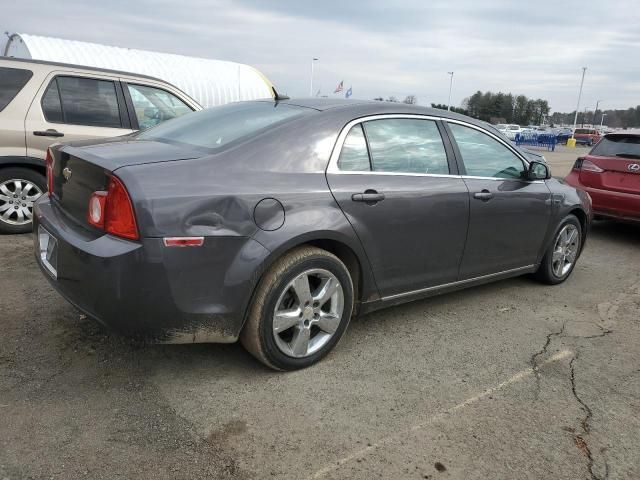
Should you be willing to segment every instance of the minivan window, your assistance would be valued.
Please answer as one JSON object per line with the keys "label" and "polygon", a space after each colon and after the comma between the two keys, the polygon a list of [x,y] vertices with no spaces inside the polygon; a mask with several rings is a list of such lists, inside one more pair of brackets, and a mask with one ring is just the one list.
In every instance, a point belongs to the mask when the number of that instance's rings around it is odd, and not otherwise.
{"label": "minivan window", "polygon": [[0,111],[2,111],[15,97],[31,78],[33,74],[33,72],[29,70],[5,67],[0,67]]}
{"label": "minivan window", "polygon": [[373,171],[404,173],[435,174],[449,174],[448,162],[443,142],[436,123],[430,120],[399,118],[401,119],[385,119],[368,121],[363,124],[370,151]]}
{"label": "minivan window", "polygon": [[136,138],[140,140],[153,140],[187,145],[204,148],[211,151],[218,150],[237,140],[256,133],[268,127],[315,111],[311,109],[289,104],[266,102],[250,102],[246,101],[215,107],[192,113],[158,125],[138,134]]}
{"label": "minivan window", "polygon": [[[122,128],[121,118],[114,81],[77,77],[59,76],[52,80],[42,100],[43,111],[48,122],[61,123],[99,127]],[[61,110],[58,114],[57,105],[59,101],[61,105]],[[59,96],[56,100],[56,90]]]}
{"label": "minivan window", "polygon": [[126,84],[131,98],[140,129],[144,130],[163,122],[192,112],[191,108],[174,95],[162,89],[147,86],[131,84]]}

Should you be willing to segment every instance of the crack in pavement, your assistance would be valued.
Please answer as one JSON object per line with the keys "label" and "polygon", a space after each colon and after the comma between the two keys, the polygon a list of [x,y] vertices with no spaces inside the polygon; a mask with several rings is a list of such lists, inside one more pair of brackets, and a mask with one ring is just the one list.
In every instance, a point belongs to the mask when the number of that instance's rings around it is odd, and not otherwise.
{"label": "crack in pavement", "polygon": [[604,477],[601,477],[594,472],[594,459],[591,450],[585,437],[590,434],[590,422],[593,416],[593,412],[587,403],[581,398],[577,392],[574,363],[579,357],[578,351],[569,363],[570,373],[571,389],[574,397],[580,405],[581,409],[585,412],[585,416],[581,422],[582,434],[575,434],[575,442],[579,449],[583,451],[588,461],[587,467],[592,480],[607,480],[609,473],[609,466],[605,458],[605,473]]}
{"label": "crack in pavement", "polygon": [[532,355],[530,360],[530,364],[535,377],[536,387],[535,396],[535,400],[538,400],[541,387],[541,380],[539,371],[540,367],[538,360],[538,358],[546,354],[549,346],[553,337],[557,336],[561,336],[564,332],[566,326],[566,322],[564,322],[561,328],[558,332],[553,332],[549,333],[546,337],[546,341],[544,345],[540,351]]}

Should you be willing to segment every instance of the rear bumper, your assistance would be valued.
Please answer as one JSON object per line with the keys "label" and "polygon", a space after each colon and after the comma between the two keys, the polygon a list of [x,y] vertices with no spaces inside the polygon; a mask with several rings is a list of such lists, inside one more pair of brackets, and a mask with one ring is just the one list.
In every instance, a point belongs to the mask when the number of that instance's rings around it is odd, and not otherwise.
{"label": "rear bumper", "polygon": [[566,183],[587,192],[592,199],[592,207],[595,215],[605,216],[630,221],[640,221],[640,194],[632,194],[594,188],[585,186],[581,183],[577,172],[573,171],[564,179]]}
{"label": "rear bumper", "polygon": [[[147,238],[135,243],[108,235],[92,237],[71,222],[45,195],[36,204],[34,210],[34,237],[37,262],[46,278],[62,296],[88,315],[122,334],[162,343],[233,342],[237,340],[242,326],[247,305],[264,259],[269,252],[258,243],[248,237],[206,237],[203,247],[166,248],[160,238]],[[41,224],[57,241],[57,278],[53,277],[43,265],[38,254],[38,228]]]}

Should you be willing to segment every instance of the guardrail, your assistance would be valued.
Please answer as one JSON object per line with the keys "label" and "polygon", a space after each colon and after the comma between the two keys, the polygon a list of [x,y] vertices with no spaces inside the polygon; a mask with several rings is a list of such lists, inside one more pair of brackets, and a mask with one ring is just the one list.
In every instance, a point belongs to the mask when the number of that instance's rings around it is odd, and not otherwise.
{"label": "guardrail", "polygon": [[543,133],[517,133],[515,137],[515,142],[517,146],[524,145],[543,147],[545,147],[550,151],[554,151],[557,141],[555,134]]}

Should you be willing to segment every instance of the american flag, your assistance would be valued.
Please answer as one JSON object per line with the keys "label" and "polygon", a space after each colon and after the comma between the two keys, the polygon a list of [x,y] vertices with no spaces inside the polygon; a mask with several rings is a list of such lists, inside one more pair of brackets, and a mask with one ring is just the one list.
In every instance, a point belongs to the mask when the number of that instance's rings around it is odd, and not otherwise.
{"label": "american flag", "polygon": [[343,81],[341,81],[337,86],[335,90],[334,89],[334,93],[339,93],[343,91]]}

